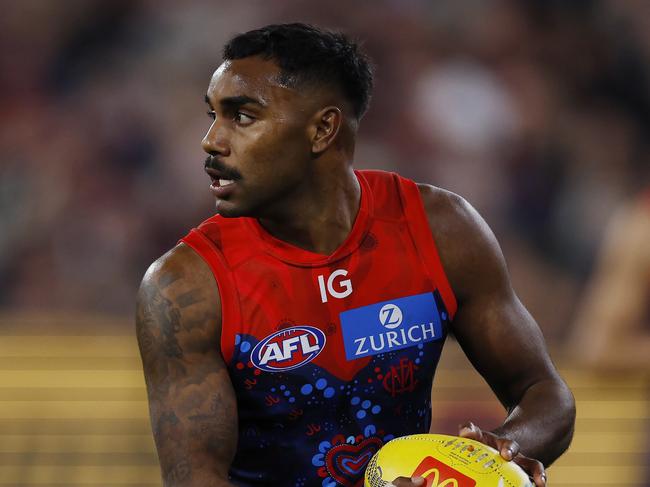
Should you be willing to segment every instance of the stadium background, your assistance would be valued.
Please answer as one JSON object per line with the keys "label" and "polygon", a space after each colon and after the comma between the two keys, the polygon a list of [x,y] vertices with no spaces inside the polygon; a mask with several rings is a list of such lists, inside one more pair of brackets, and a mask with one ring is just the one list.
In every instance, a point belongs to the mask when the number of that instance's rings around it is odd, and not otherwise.
{"label": "stadium background", "polygon": [[[356,156],[357,167],[387,169],[461,193],[483,214],[503,246],[516,289],[545,332],[553,354],[578,398],[577,436],[569,452],[549,470],[551,485],[648,486],[648,370],[608,373],[580,364],[572,327],[608,220],[620,204],[641,191],[650,174],[650,3],[645,0],[411,0],[302,2],[297,0],[175,1],[28,0],[2,3],[0,39],[0,486],[160,486],[157,462],[150,435],[143,382],[133,334],[134,291],[147,265],[213,210],[199,142],[208,126],[203,97],[210,75],[219,62],[221,45],[230,35],[269,23],[301,20],[342,29],[361,39],[377,65],[373,104],[362,125]],[[502,409],[451,342],[434,386],[433,416],[441,432],[454,433],[458,422],[470,418],[492,427],[503,417]]]}

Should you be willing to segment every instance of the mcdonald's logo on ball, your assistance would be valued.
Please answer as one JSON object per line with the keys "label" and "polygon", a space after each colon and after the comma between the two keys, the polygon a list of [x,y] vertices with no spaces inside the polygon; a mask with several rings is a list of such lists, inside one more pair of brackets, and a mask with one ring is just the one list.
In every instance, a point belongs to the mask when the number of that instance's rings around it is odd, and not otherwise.
{"label": "mcdonald's logo on ball", "polygon": [[476,481],[451,467],[432,457],[426,457],[410,476],[420,476],[425,479],[427,487],[476,487]]}

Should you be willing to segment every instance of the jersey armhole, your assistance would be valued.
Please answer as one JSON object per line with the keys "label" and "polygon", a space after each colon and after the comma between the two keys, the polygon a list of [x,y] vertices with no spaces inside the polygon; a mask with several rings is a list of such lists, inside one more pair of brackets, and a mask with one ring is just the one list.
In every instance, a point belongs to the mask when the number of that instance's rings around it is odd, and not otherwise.
{"label": "jersey armhole", "polygon": [[430,276],[438,289],[449,315],[451,322],[457,310],[457,300],[446,275],[428,221],[426,213],[418,187],[414,182],[396,175],[404,212],[414,244],[427,272]]}
{"label": "jersey armhole", "polygon": [[184,243],[194,250],[209,266],[216,281],[221,301],[221,319],[220,350],[225,363],[229,364],[234,353],[235,339],[232,332],[232,324],[239,322],[240,313],[237,296],[232,275],[220,250],[198,229],[193,229],[179,241]]}

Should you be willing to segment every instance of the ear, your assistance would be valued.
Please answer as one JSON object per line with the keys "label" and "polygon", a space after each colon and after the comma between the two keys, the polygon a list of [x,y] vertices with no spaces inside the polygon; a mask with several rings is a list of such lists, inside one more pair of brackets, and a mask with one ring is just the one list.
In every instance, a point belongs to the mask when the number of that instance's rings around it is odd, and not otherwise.
{"label": "ear", "polygon": [[319,155],[329,148],[334,142],[342,125],[343,117],[341,110],[337,107],[333,106],[328,106],[318,111],[313,117],[310,129],[310,133],[312,145],[312,152]]}

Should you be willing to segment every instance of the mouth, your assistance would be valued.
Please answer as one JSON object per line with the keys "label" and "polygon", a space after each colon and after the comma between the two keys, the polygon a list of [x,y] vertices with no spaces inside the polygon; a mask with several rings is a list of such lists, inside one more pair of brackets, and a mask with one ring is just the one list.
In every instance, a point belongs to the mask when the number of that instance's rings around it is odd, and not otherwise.
{"label": "mouth", "polygon": [[205,171],[211,179],[213,184],[219,186],[223,186],[234,183],[235,179],[226,177],[227,175],[221,171],[212,168],[206,167]]}
{"label": "mouth", "polygon": [[218,198],[223,199],[227,197],[234,189],[236,185],[236,180],[230,179],[225,178],[223,174],[219,171],[211,168],[205,168],[206,173],[207,173],[211,180],[210,191]]}
{"label": "mouth", "polygon": [[220,179],[212,179],[212,183],[211,186],[216,187],[225,187],[234,184],[234,180]]}

